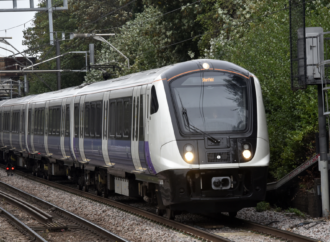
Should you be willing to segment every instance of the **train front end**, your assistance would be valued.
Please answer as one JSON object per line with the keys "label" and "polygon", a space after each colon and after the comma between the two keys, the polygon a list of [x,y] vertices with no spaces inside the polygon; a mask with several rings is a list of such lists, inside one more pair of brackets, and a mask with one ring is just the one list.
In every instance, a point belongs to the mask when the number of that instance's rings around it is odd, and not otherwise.
{"label": "train front end", "polygon": [[269,162],[269,144],[266,120],[260,85],[258,79],[243,68],[228,62],[213,60],[197,60],[176,65],[162,75],[164,91],[168,105],[168,109],[164,110],[160,119],[155,118],[162,130],[169,130],[171,124],[173,132],[156,131],[158,137],[168,137],[162,143],[156,169],[159,171],[157,175],[161,181],[160,190],[162,206],[176,210],[198,212],[235,212],[245,207],[254,206],[264,199],[266,191],[267,170]]}

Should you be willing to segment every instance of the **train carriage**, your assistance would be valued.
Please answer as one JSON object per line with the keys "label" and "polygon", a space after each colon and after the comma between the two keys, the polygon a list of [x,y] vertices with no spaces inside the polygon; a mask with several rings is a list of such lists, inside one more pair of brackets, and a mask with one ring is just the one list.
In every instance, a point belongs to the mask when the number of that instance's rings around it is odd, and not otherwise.
{"label": "train carriage", "polygon": [[27,168],[34,174],[47,178],[66,177],[75,182],[79,188],[88,191],[91,187],[100,195],[106,196],[111,192],[134,197],[141,197],[148,202],[157,204],[159,214],[165,213],[171,219],[177,211],[210,212],[230,212],[232,216],[243,207],[253,206],[265,197],[267,170],[269,162],[269,145],[266,121],[260,85],[258,79],[246,70],[232,63],[216,60],[200,59],[133,74],[115,79],[65,89],[58,91],[4,101],[0,102],[0,135],[3,161]]}

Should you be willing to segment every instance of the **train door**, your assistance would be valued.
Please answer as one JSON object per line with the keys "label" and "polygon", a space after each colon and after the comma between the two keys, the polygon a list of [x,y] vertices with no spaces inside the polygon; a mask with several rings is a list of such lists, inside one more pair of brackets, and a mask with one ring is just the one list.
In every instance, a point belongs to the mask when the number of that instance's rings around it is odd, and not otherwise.
{"label": "train door", "polygon": [[150,146],[155,138],[155,136],[152,136],[150,132],[150,119],[151,121],[150,112],[151,92],[151,90],[152,84],[149,84],[146,89],[145,94],[145,100],[144,107],[145,111],[144,113],[146,122],[145,123],[145,157],[149,172],[153,174],[156,174],[156,172],[153,165],[150,153]]}
{"label": "train door", "polygon": [[80,156],[79,148],[80,130],[80,122],[81,124],[80,115],[80,96],[76,97],[75,96],[74,107],[74,131],[73,146],[75,159],[78,161],[81,161],[82,159]]}
{"label": "train door", "polygon": [[24,105],[25,115],[25,140],[26,148],[28,153],[31,153],[30,138],[30,129],[31,115],[30,104],[28,103]]}
{"label": "train door", "polygon": [[45,105],[45,125],[44,140],[45,154],[49,156],[50,154],[48,144],[49,127],[49,101],[47,101]]}
{"label": "train door", "polygon": [[80,110],[79,115],[79,135],[79,153],[81,158],[81,162],[84,163],[88,162],[88,161],[85,156],[84,147],[84,108],[85,96],[83,96],[80,98],[79,107]]}
{"label": "train door", "polygon": [[66,114],[66,99],[62,99],[61,110],[62,116],[61,114],[60,125],[60,150],[63,158],[65,159],[67,157],[66,154],[64,146],[65,138],[65,124],[66,118],[65,120]]}
{"label": "train door", "polygon": [[71,114],[70,109],[71,111],[70,104],[71,103],[73,98],[67,98],[65,104],[65,117],[64,134],[64,150],[66,157],[64,158],[70,158],[71,156],[71,151],[70,126]]}
{"label": "train door", "polygon": [[110,92],[105,92],[103,96],[103,108],[102,121],[103,119],[102,128],[102,152],[104,161],[106,165],[111,166],[112,166],[109,155],[108,150],[108,123],[109,113],[108,115],[109,109],[109,100]]}
{"label": "train door", "polygon": [[135,170],[142,171],[143,171],[143,167],[142,167],[139,155],[139,111],[140,97],[141,87],[139,86],[134,88],[133,93],[132,117],[131,142],[131,147],[132,157],[133,163],[135,167]]}
{"label": "train door", "polygon": [[13,126],[13,111],[12,109],[14,108],[10,107],[9,116],[10,114],[10,122],[9,137],[9,143],[11,148],[13,148],[12,140]]}
{"label": "train door", "polygon": [[31,117],[31,121],[29,125],[30,125],[30,139],[31,149],[31,153],[35,153],[34,140],[34,136],[35,128],[34,130],[35,123],[34,121],[35,117],[34,112],[35,114],[35,106],[34,102],[31,106],[31,113],[29,113]]}
{"label": "train door", "polygon": [[3,117],[4,113],[2,108],[0,111],[0,130],[1,134],[0,132],[1,143],[2,147],[4,147],[3,136],[3,128],[4,130],[3,126],[4,128],[3,121]]}
{"label": "train door", "polygon": [[20,108],[19,119],[20,120],[19,125],[19,146],[21,149],[19,150],[23,151],[25,147],[24,146],[24,123],[25,119],[24,115],[25,113],[24,106],[23,104]]}

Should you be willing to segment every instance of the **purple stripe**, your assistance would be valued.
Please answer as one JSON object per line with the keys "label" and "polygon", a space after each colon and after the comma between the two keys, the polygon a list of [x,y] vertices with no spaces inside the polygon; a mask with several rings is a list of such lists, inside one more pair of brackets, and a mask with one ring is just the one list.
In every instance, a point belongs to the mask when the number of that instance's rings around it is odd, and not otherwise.
{"label": "purple stripe", "polygon": [[149,148],[149,144],[148,141],[145,141],[145,155],[148,168],[151,173],[156,174],[156,172],[151,161]]}

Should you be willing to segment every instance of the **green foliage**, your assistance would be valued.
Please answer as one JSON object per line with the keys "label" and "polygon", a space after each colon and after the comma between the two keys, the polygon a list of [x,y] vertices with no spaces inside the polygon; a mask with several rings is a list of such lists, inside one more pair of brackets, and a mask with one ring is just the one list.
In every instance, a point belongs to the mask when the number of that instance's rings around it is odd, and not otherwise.
{"label": "green foliage", "polygon": [[[88,43],[95,43],[97,64],[117,64],[121,69],[112,74],[112,78],[124,75],[192,59],[207,58],[226,60],[242,66],[257,76],[261,84],[268,125],[271,156],[270,172],[272,180],[279,179],[303,162],[314,153],[314,133],[318,130],[317,107],[317,94],[315,86],[310,86],[304,91],[292,92],[290,88],[289,14],[287,0],[202,0],[198,2],[185,0],[172,1],[166,0],[139,0],[126,6],[129,0],[112,1],[104,0],[93,1],[87,0],[69,0],[69,11],[54,12],[54,29],[58,31],[88,33],[116,33],[116,36],[107,38],[109,42],[129,58],[131,69],[127,68],[128,61],[107,45],[92,39],[78,38],[61,42],[61,53],[73,50],[88,50]],[[48,14],[40,11],[35,17],[34,26],[25,30],[25,43],[30,48],[36,48],[29,54],[36,54],[40,60],[55,56],[55,48],[49,45]],[[322,26],[326,32],[330,30],[330,4],[326,1],[316,0],[306,3],[306,26]],[[62,74],[63,87],[78,85],[84,81],[90,83],[103,80],[102,72],[113,72],[109,70],[91,70],[86,76],[79,74]],[[31,88],[34,93],[49,91],[47,85],[56,90],[56,74],[44,74],[40,77],[30,75]],[[84,56],[68,55],[61,59],[63,69],[79,69],[85,66]],[[40,69],[56,69],[55,61],[41,65]],[[45,0],[39,4],[45,5]],[[112,12],[120,7],[118,11]]]}
{"label": "green foliage", "polygon": [[277,212],[281,212],[282,210],[282,208],[280,207],[275,207],[274,211],[275,210]]}
{"label": "green foliage", "polygon": [[298,209],[296,208],[289,208],[289,209],[285,211],[292,213],[293,213],[298,216],[303,217],[307,216],[306,215]]}
{"label": "green foliage", "polygon": [[259,202],[256,207],[256,211],[258,212],[262,212],[270,209],[270,204],[264,201],[260,202]]}

